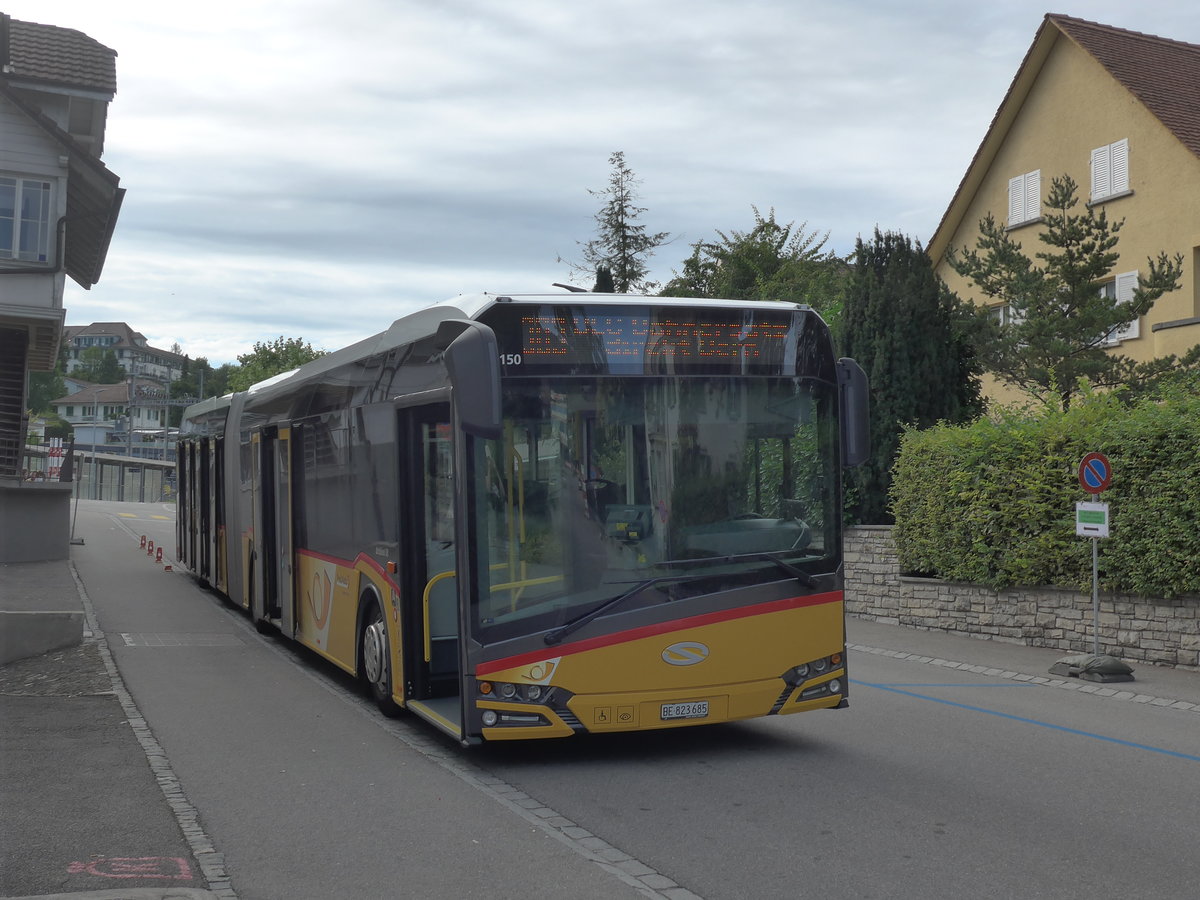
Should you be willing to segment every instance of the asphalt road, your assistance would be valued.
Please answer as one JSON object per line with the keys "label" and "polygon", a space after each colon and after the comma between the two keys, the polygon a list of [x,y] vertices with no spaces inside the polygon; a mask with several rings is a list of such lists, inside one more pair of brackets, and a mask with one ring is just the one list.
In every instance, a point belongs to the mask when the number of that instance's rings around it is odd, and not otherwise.
{"label": "asphalt road", "polygon": [[[382,719],[346,679],[280,640],[258,635],[246,619],[180,572],[166,573],[136,548],[141,533],[174,550],[170,507],[84,502],[76,529],[86,540],[72,554],[124,682],[163,750],[241,898],[489,897],[922,898],[1188,897],[1200,893],[1200,856],[1195,852],[1200,810],[1200,713],[1035,683],[1000,666],[988,673],[879,651],[937,639],[871,623],[850,622],[851,709],[695,729],[461,750],[412,719]],[[1033,672],[1055,656],[980,642],[957,641],[954,659],[985,662],[1011,654]]]}

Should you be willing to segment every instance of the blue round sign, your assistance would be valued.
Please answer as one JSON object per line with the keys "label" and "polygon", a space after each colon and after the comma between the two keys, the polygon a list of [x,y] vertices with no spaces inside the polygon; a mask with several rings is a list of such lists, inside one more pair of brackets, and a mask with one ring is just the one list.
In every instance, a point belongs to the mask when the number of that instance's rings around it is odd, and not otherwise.
{"label": "blue round sign", "polygon": [[1078,477],[1081,487],[1090,494],[1099,494],[1110,486],[1112,478],[1112,469],[1107,457],[1101,453],[1093,452],[1086,455],[1080,463]]}

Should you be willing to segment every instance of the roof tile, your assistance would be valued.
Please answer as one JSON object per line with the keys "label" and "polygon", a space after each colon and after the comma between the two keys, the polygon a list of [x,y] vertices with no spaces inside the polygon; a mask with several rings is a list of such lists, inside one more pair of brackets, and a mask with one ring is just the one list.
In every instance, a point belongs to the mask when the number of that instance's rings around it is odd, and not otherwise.
{"label": "roof tile", "polygon": [[1103,25],[1053,13],[1048,17],[1063,33],[1096,59],[1185,145],[1200,157],[1200,46]]}
{"label": "roof tile", "polygon": [[116,92],[116,52],[79,31],[55,26],[8,19],[8,48],[0,47],[0,59],[6,59],[8,77],[100,91],[112,94]]}

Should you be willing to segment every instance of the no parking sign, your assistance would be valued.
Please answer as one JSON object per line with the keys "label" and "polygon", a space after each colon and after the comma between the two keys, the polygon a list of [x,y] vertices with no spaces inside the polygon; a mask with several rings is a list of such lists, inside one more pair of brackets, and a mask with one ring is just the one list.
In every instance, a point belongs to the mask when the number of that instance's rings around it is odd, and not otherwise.
{"label": "no parking sign", "polygon": [[[1093,452],[1086,454],[1079,466],[1078,479],[1081,486],[1085,491],[1094,496],[1098,495],[1111,485],[1113,468],[1103,453]],[[1109,538],[1109,509],[1107,503],[1076,503],[1076,534],[1081,537],[1100,538]]]}
{"label": "no parking sign", "polygon": [[1100,494],[1110,486],[1112,478],[1112,467],[1105,455],[1098,452],[1094,452],[1086,454],[1079,466],[1078,475],[1079,483],[1086,492],[1095,495]]}

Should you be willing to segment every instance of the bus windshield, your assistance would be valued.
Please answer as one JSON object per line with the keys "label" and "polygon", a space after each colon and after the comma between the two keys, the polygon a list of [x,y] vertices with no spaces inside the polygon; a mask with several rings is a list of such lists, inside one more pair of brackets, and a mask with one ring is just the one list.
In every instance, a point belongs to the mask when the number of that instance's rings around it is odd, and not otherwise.
{"label": "bus windshield", "polygon": [[475,634],[484,644],[565,626],[596,616],[788,578],[797,580],[797,592],[814,589],[813,575],[834,571],[839,561],[836,426],[831,408],[836,399],[830,384],[806,378],[732,375],[704,377],[598,377],[513,378],[504,381],[504,438],[476,444],[472,491],[478,590],[473,601]]}

